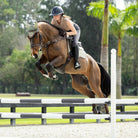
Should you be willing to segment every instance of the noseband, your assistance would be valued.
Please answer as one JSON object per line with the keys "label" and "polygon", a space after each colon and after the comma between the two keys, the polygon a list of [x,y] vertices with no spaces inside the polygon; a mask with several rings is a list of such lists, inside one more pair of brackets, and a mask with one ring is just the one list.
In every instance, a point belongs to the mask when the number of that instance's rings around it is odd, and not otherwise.
{"label": "noseband", "polygon": [[[41,35],[37,30],[30,39],[31,47],[32,48],[36,49],[34,48],[36,47],[42,47],[41,43],[42,41],[42,36]],[[34,44],[34,40],[33,42],[34,36],[37,34],[35,33],[39,33],[39,43],[38,44]]]}

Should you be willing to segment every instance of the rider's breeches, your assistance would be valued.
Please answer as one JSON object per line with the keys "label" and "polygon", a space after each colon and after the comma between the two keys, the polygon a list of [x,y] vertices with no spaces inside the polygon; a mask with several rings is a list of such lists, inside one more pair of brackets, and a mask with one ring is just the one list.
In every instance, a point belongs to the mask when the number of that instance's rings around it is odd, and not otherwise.
{"label": "rider's breeches", "polygon": [[76,30],[77,34],[73,36],[73,47],[74,47],[78,46],[78,42],[80,37],[80,27],[76,24],[74,24],[74,26]]}

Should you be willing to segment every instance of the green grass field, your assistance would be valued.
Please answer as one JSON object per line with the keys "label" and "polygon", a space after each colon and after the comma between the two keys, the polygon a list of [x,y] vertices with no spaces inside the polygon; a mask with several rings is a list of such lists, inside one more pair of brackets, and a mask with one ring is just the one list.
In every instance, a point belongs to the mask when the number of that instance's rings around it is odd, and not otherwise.
{"label": "green grass field", "polygon": [[[37,95],[33,94],[29,97],[16,97],[15,94],[0,94],[0,98],[9,98],[32,99],[30,98],[34,99],[49,98],[81,98],[88,98],[82,95]],[[41,108],[39,107],[29,107],[23,108],[23,107],[21,108],[16,108],[16,112],[23,113],[41,113]],[[19,125],[37,124],[41,124],[41,119],[16,119],[16,124]],[[47,112],[69,112],[69,107],[47,107]],[[69,119],[47,119],[47,123],[49,124],[64,123],[69,123]],[[75,112],[91,112],[92,108],[91,106],[88,106],[84,107],[75,107]],[[96,120],[88,119],[75,119],[74,121],[75,123],[90,122],[96,122]],[[125,110],[128,111],[138,111],[138,106],[126,106]],[[0,125],[10,125],[10,119],[0,119]],[[138,95],[137,97],[131,96],[123,96],[122,99],[138,99]],[[0,112],[10,112],[10,108],[0,108]],[[102,120],[102,122],[107,122],[109,121]],[[128,121],[132,121],[134,120],[130,120]],[[110,106],[109,109],[110,111]],[[118,121],[120,121],[119,119]]]}

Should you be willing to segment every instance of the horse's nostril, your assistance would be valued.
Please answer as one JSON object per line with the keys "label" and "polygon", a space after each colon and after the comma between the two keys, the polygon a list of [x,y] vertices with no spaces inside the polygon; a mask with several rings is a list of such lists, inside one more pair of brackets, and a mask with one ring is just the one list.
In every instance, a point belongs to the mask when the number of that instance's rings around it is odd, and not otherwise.
{"label": "horse's nostril", "polygon": [[38,55],[36,54],[32,54],[32,57],[36,59],[38,58]]}
{"label": "horse's nostril", "polygon": [[35,59],[39,58],[38,57],[38,55],[36,54],[34,54]]}

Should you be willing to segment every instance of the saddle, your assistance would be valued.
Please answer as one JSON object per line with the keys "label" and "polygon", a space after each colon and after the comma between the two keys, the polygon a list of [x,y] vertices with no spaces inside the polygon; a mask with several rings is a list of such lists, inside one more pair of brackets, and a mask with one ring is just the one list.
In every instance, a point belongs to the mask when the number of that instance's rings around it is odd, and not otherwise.
{"label": "saddle", "polygon": [[[69,37],[67,38],[68,50],[69,52],[68,53],[70,57],[74,57],[75,56],[75,52],[73,51],[75,51],[73,45],[73,37]],[[82,46],[81,42],[79,40],[78,44],[79,50],[79,57],[84,58],[86,58],[86,53]]]}
{"label": "saddle", "polygon": [[[75,56],[73,42],[73,37],[71,36],[67,38],[66,37],[68,48],[68,49],[70,57],[74,57]],[[81,47],[83,50],[81,42],[78,42],[78,46],[80,50]]]}

